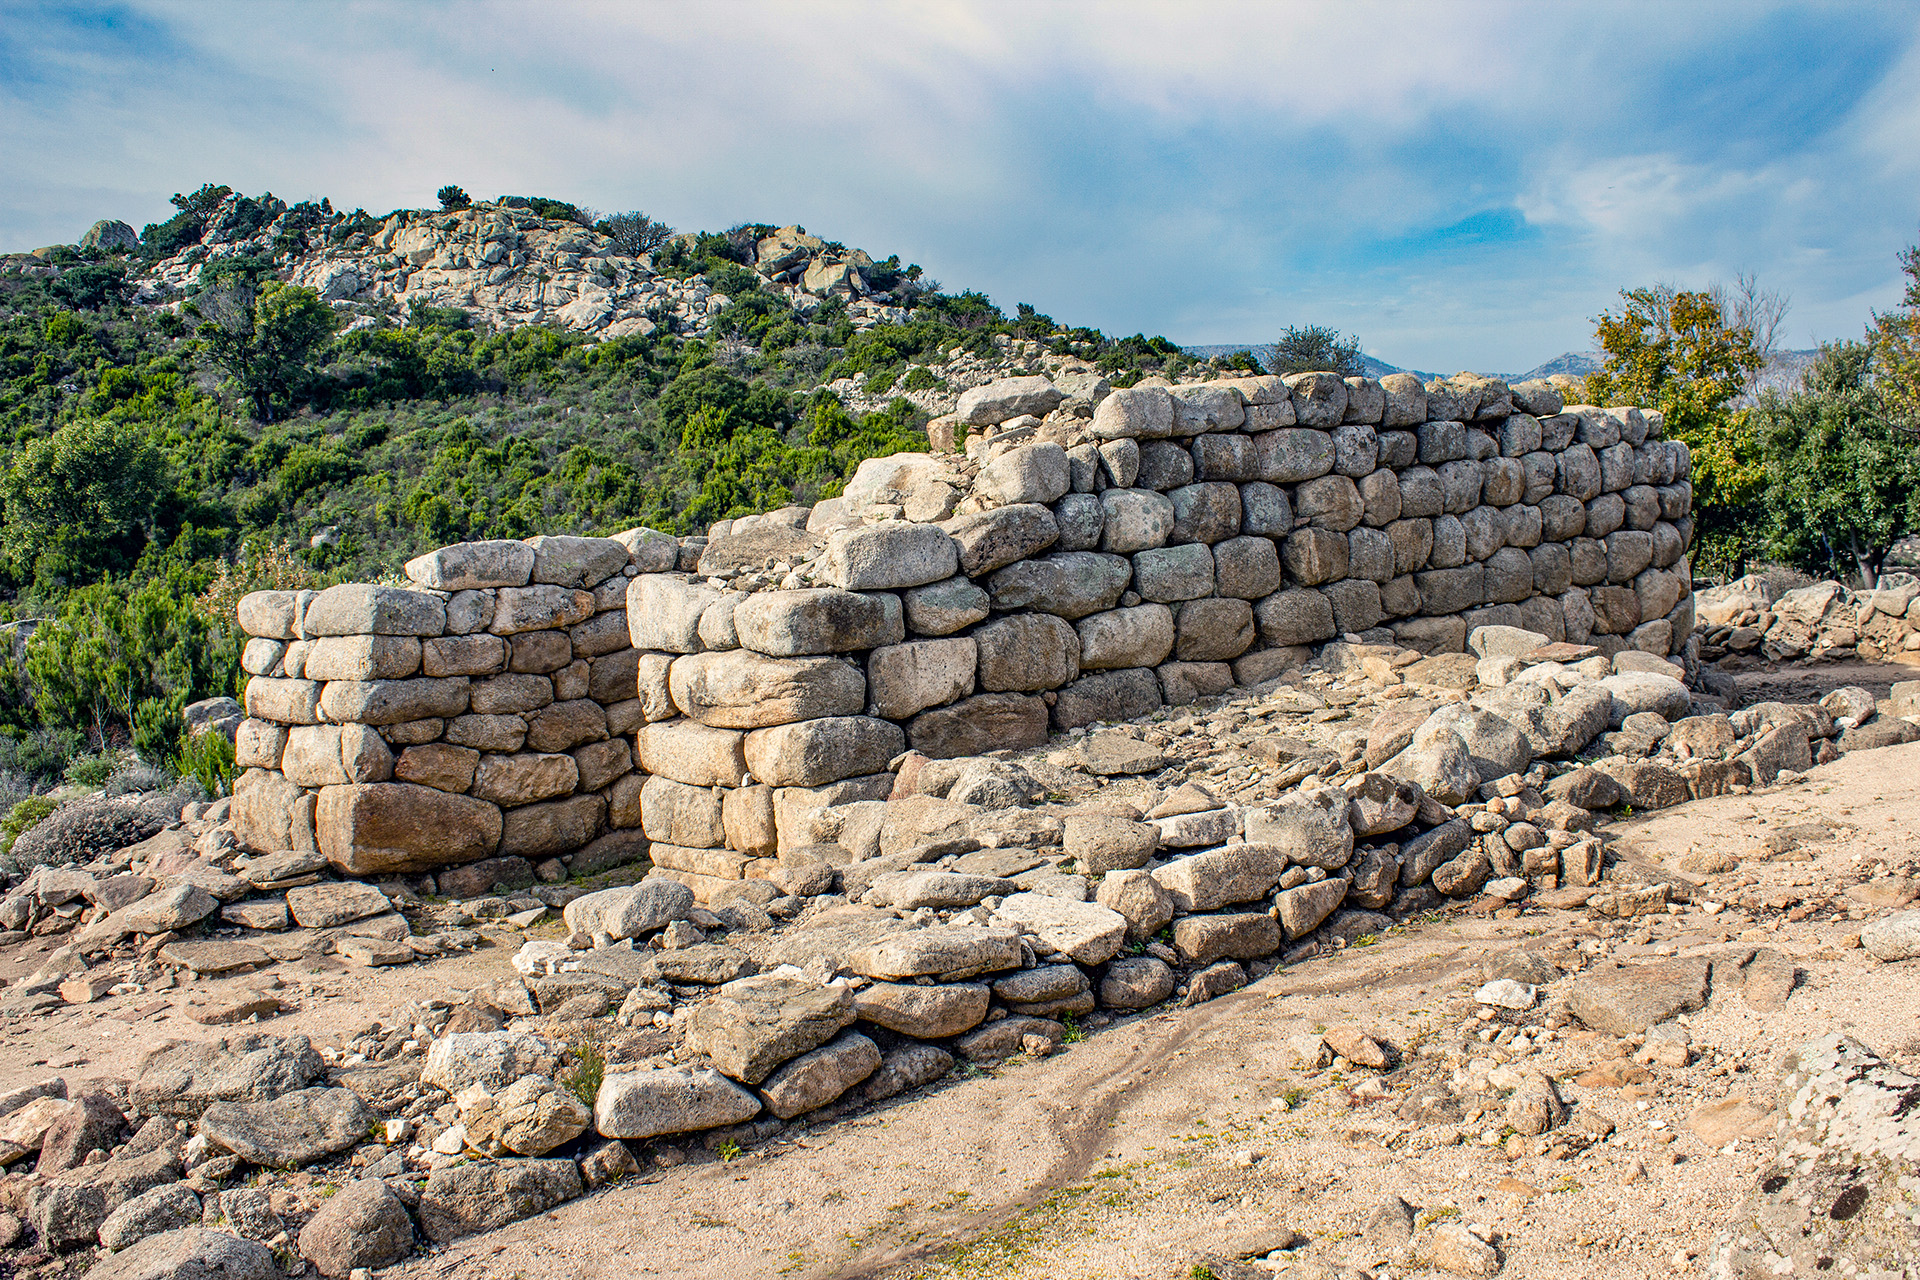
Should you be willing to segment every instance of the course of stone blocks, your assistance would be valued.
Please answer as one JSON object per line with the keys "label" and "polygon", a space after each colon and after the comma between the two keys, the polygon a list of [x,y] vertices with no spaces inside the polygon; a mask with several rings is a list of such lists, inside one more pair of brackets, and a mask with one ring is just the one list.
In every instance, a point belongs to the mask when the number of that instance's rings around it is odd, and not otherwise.
{"label": "course of stone blocks", "polygon": [[611,538],[550,537],[446,546],[406,565],[413,586],[341,585],[316,593],[259,592],[242,600],[248,719],[239,730],[235,823],[257,849],[319,849],[342,874],[377,876],[480,864],[476,884],[503,858],[589,871],[645,856],[707,900],[733,882],[770,881],[748,896],[782,896],[805,866],[779,858],[817,844],[811,817],[826,807],[893,795],[901,756],[957,757],[1044,744],[1049,733],[1127,718],[1280,675],[1324,642],[1348,635],[1432,652],[1461,651],[1473,627],[1514,625],[1555,639],[1668,654],[1692,631],[1689,455],[1650,411],[1563,406],[1554,386],[1487,379],[1347,378],[1312,373],[1107,390],[1071,403],[1045,377],[1007,379],[970,392],[930,436],[943,444],[970,427],[964,452],[897,455],[864,463],[840,499],[717,525],[702,539],[635,529]]}

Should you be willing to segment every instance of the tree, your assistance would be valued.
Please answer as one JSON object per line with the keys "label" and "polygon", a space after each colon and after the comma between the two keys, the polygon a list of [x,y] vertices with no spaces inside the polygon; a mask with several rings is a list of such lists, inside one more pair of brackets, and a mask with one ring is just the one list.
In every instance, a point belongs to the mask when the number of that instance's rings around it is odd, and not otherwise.
{"label": "tree", "polygon": [[1586,377],[1587,394],[1599,405],[1651,407],[1662,412],[1665,435],[1686,443],[1693,457],[1694,506],[1703,561],[1738,570],[1755,547],[1755,503],[1764,482],[1762,459],[1745,409],[1732,407],[1767,361],[1756,345],[1753,330],[1730,315],[1723,290],[1683,291],[1665,283],[1621,292],[1625,305],[1618,316],[1606,311],[1596,321],[1598,342],[1608,357],[1603,367]]}
{"label": "tree", "polygon": [[653,219],[638,210],[610,214],[593,228],[612,240],[620,253],[630,257],[637,257],[652,253],[664,245],[674,233],[672,227]]}
{"label": "tree", "polygon": [[471,198],[460,186],[449,184],[439,189],[436,196],[443,211],[450,211],[469,208],[471,204]]}
{"label": "tree", "polygon": [[257,285],[236,277],[223,277],[193,303],[194,312],[204,320],[196,331],[211,361],[234,379],[251,403],[256,419],[270,421],[289,404],[300,384],[310,375],[310,366],[334,335],[335,316],[313,289],[270,278]]}
{"label": "tree", "polygon": [[1364,371],[1358,336],[1346,337],[1336,330],[1321,325],[1303,327],[1290,326],[1275,344],[1269,362],[1269,368],[1276,374],[1318,371],[1331,371],[1344,376],[1361,376]]}
{"label": "tree", "polygon": [[90,581],[104,573],[129,568],[140,559],[155,506],[166,489],[164,462],[142,426],[115,419],[84,419],[64,424],[51,435],[32,442],[19,452],[0,485],[5,507],[4,525],[0,525],[0,546],[17,577]]}
{"label": "tree", "polygon": [[1908,279],[1901,305],[1885,313],[1876,312],[1867,337],[1873,353],[1875,376],[1892,416],[1908,433],[1920,433],[1920,244],[1902,250],[1898,258]]}
{"label": "tree", "polygon": [[1820,357],[1795,392],[1784,396],[1769,389],[1754,409],[1754,431],[1764,458],[1765,481],[1762,496],[1768,554],[1808,571],[1845,577],[1853,571],[1862,587],[1873,586],[1888,548],[1920,527],[1920,447],[1890,416],[1886,400],[1872,378],[1874,350],[1866,343],[1846,342],[1822,346]]}

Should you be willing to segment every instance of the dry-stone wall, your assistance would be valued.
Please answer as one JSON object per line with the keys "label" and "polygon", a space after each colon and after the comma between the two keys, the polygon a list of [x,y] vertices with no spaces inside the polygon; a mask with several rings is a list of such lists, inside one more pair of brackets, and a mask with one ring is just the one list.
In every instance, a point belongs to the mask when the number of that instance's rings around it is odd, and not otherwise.
{"label": "dry-stone wall", "polygon": [[484,890],[496,870],[560,858],[575,874],[645,857],[705,899],[739,881],[786,894],[821,808],[893,795],[897,760],[910,750],[939,759],[1042,744],[1050,732],[1126,718],[1277,676],[1340,636],[1457,653],[1476,626],[1514,625],[1556,640],[1669,654],[1692,632],[1689,455],[1650,411],[1564,406],[1551,384],[1307,374],[1113,390],[1095,377],[1064,389],[1041,377],[1009,378],[969,392],[928,434],[948,451],[865,462],[840,499],[715,525],[705,538],[677,539],[641,528],[610,538],[547,537],[444,547],[406,565],[414,586],[340,585],[318,593],[256,592],[240,604],[249,673],[234,814],[243,839],[260,849],[318,850],[346,875],[429,874]]}

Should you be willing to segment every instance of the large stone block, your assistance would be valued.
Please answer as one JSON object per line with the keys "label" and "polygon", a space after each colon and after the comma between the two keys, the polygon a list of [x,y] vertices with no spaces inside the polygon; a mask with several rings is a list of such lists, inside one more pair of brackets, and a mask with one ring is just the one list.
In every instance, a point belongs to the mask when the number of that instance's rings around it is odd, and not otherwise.
{"label": "large stone block", "polygon": [[512,754],[490,754],[481,756],[469,794],[498,805],[504,809],[571,794],[579,781],[577,764],[570,755],[524,752]]}
{"label": "large stone block", "polygon": [[688,719],[676,719],[646,725],[636,733],[640,765],[647,772],[699,787],[739,787],[746,769],[742,731],[707,726]]}
{"label": "large stone block", "polygon": [[1326,428],[1337,426],[1344,419],[1349,398],[1347,385],[1340,375],[1328,372],[1306,372],[1281,376],[1290,391],[1297,419],[1303,426]]}
{"label": "large stone block", "polygon": [[1222,541],[1213,547],[1216,589],[1219,595],[1246,600],[1260,599],[1278,590],[1282,580],[1278,549],[1270,538],[1255,536],[1241,536]]}
{"label": "large stone block", "polygon": [[598,703],[586,698],[576,698],[552,703],[525,716],[527,727],[526,748],[539,752],[557,752],[570,750],[585,743],[605,740],[608,736],[606,712]]}
{"label": "large stone block", "polygon": [[422,673],[430,677],[473,676],[494,674],[505,669],[507,650],[505,639],[488,633],[479,633],[429,639],[421,645],[420,666]]}
{"label": "large stone block", "polygon": [[771,658],[741,650],[719,653],[692,654],[675,659],[669,671],[668,683],[673,704],[694,720],[713,727],[751,729],[821,717],[860,714],[866,701],[866,680],[858,668],[843,660],[829,657]]}
{"label": "large stone block", "polygon": [[1174,423],[1174,405],[1170,393],[1163,387],[1115,388],[1096,406],[1092,426],[1094,437],[1104,440],[1123,438],[1163,438],[1172,431]]}
{"label": "large stone block", "polygon": [[334,786],[321,789],[315,808],[315,827],[320,850],[337,870],[352,877],[428,871],[440,866],[461,864],[494,854],[502,836],[502,813],[495,804],[418,785],[400,782]]}
{"label": "large stone block", "polygon": [[957,546],[961,572],[976,577],[1036,554],[1053,545],[1059,538],[1058,526],[1051,509],[1037,503],[1023,503],[998,507],[989,511],[954,518],[941,524]]}
{"label": "large stone block", "polygon": [[1243,534],[1261,536],[1271,539],[1282,538],[1293,529],[1293,518],[1290,501],[1285,490],[1265,481],[1253,481],[1240,485],[1242,517],[1241,526]]}
{"label": "large stone block", "polygon": [[1331,602],[1322,592],[1309,589],[1294,588],[1275,593],[1255,605],[1255,615],[1261,637],[1272,647],[1312,644],[1331,639],[1337,634]]}
{"label": "large stone block", "polygon": [[602,797],[595,795],[577,795],[569,798],[528,805],[513,809],[503,815],[499,850],[502,856],[520,856],[535,861],[575,850],[587,844],[602,830],[607,805]]}
{"label": "large stone block", "polygon": [[412,581],[424,588],[452,592],[461,590],[525,586],[530,580],[536,554],[533,547],[523,542],[508,540],[491,540],[456,544],[433,551],[407,562],[405,572]]}
{"label": "large stone block", "polygon": [[1299,485],[1295,490],[1293,504],[1296,520],[1308,520],[1314,528],[1344,532],[1361,524],[1365,511],[1365,504],[1354,481],[1346,475],[1335,474],[1321,477]]}
{"label": "large stone block", "polygon": [[1104,511],[1097,493],[1089,491],[1068,494],[1051,507],[1061,534],[1056,546],[1060,551],[1086,551],[1098,548],[1104,527]]}
{"label": "large stone block", "polygon": [[1070,622],[1045,613],[1006,616],[977,629],[972,635],[978,646],[978,686],[988,692],[1029,692],[1058,688],[1079,674],[1079,637]]}
{"label": "large stone block", "polygon": [[984,503],[1000,506],[1035,503],[1050,504],[1071,490],[1071,467],[1065,451],[1058,443],[1043,441],[1018,446],[995,458],[982,468],[974,486],[974,495]]}
{"label": "large stone block", "polygon": [[1347,576],[1350,564],[1347,540],[1343,533],[1321,528],[1300,528],[1288,536],[1281,550],[1288,577],[1308,587],[1334,581]]}
{"label": "large stone block", "polygon": [[1034,375],[995,379],[987,384],[962,391],[953,414],[960,422],[971,425],[992,426],[1026,414],[1043,418],[1060,404],[1066,395],[1046,377]]}
{"label": "large stone block", "polygon": [[1221,662],[1237,657],[1252,644],[1254,637],[1254,620],[1252,608],[1244,599],[1209,597],[1187,600],[1179,606],[1176,624],[1176,654],[1179,660],[1187,662]]}
{"label": "large stone block", "polygon": [[1385,375],[1380,381],[1383,393],[1382,425],[1387,427],[1402,426],[1416,426],[1427,420],[1427,404],[1425,388],[1418,376],[1406,373]]}
{"label": "large stone block", "polygon": [[712,788],[692,786],[656,775],[648,778],[641,788],[641,828],[649,840],[695,849],[717,848],[726,841],[722,816],[722,795]]}
{"label": "large stone block", "polygon": [[364,584],[340,584],[317,593],[308,605],[301,624],[305,637],[372,635],[432,636],[442,634],[445,628],[445,605],[438,596],[410,589]]}
{"label": "large stone block", "polygon": [[1255,460],[1258,479],[1275,484],[1296,484],[1323,476],[1332,471],[1335,459],[1332,440],[1326,431],[1300,427],[1267,432],[1255,437]]}
{"label": "large stone block", "polygon": [[1143,599],[1161,603],[1171,603],[1207,595],[1214,590],[1214,563],[1210,548],[1201,542],[1141,551],[1133,556],[1134,589]]}
{"label": "large stone block", "polygon": [[1430,615],[1455,614],[1485,603],[1484,567],[1478,564],[1453,568],[1428,570],[1414,575],[1420,589],[1423,613]]}
{"label": "large stone block", "polygon": [[495,611],[488,630],[497,635],[514,635],[522,632],[565,628],[584,621],[594,613],[595,603],[592,592],[553,585],[542,584],[518,588],[501,588],[498,593]]}
{"label": "large stone block", "polygon": [[1101,550],[1125,555],[1165,545],[1174,527],[1175,513],[1173,502],[1165,495],[1146,488],[1118,488],[1106,490],[1100,496],[1104,514]]}
{"label": "large stone block", "polygon": [[531,582],[570,588],[590,588],[623,570],[629,564],[631,552],[626,544],[613,538],[541,535],[527,540],[527,544],[535,553],[531,574]]}
{"label": "large stone block", "polygon": [[249,716],[259,720],[285,725],[317,724],[322,685],[316,682],[302,679],[276,679],[265,677],[254,677],[248,681],[244,694],[245,710]]}
{"label": "large stone block", "polygon": [[923,640],[875,649],[868,657],[867,672],[870,714],[903,721],[929,708],[944,705],[974,692],[978,651],[976,642],[971,636],[945,639]]}
{"label": "large stone block", "polygon": [[818,787],[848,778],[879,773],[906,748],[906,737],[900,727],[885,720],[864,716],[845,716],[809,720],[757,730],[747,735],[744,744],[747,765],[757,781],[776,787]]}
{"label": "large stone block", "polygon": [[949,533],[934,525],[888,521],[880,524],[840,530],[831,535],[818,567],[823,580],[849,591],[886,590],[920,586],[951,577],[958,569],[958,548]]}
{"label": "large stone block", "polygon": [[936,759],[971,756],[1004,749],[1022,749],[1046,744],[1048,731],[1048,705],[1039,697],[1010,693],[988,693],[966,698],[955,704],[926,711],[914,718],[907,728],[912,748]]}
{"label": "large stone block", "polygon": [[635,648],[685,654],[699,652],[705,647],[699,637],[700,618],[705,610],[721,598],[723,593],[699,581],[668,574],[643,574],[633,579],[627,589],[626,612],[631,643]]}
{"label": "large stone block", "polygon": [[1133,565],[1123,556],[1085,551],[1052,553],[1039,559],[1018,562],[996,571],[988,581],[992,608],[1003,611],[1027,609],[1054,614],[1070,620],[1115,607],[1133,575]]}
{"label": "large stone block", "polygon": [[451,718],[467,712],[469,700],[469,680],[465,677],[365,681],[332,680],[324,684],[319,707],[329,721],[379,725],[387,725],[432,718]]}
{"label": "large stone block", "polygon": [[325,636],[312,642],[307,649],[304,671],[306,679],[328,681],[365,681],[402,679],[413,675],[421,668],[422,646],[418,637],[397,635]]}
{"label": "large stone block", "polygon": [[1149,715],[1163,704],[1162,684],[1151,669],[1138,667],[1094,673],[1083,676],[1059,690],[1051,714],[1055,729],[1066,730],[1100,721],[1119,722]]}
{"label": "large stone block", "polygon": [[1174,408],[1173,435],[1180,437],[1200,436],[1204,433],[1232,431],[1245,421],[1244,401],[1238,389],[1220,382],[1182,385],[1170,389]]}
{"label": "large stone block", "polygon": [[296,593],[291,591],[257,591],[243,595],[236,608],[236,618],[243,632],[250,636],[289,641],[298,638]]}
{"label": "large stone block", "polygon": [[1171,543],[1218,543],[1239,533],[1241,517],[1240,497],[1237,485],[1222,480],[1185,485],[1174,489],[1166,495],[1174,507],[1175,521],[1167,539]]}
{"label": "large stone block", "polygon": [[1336,627],[1341,634],[1356,634],[1377,626],[1386,616],[1380,585],[1370,580],[1356,577],[1328,584],[1321,589],[1333,608]]}
{"label": "large stone block", "polygon": [[1166,605],[1155,603],[1094,614],[1080,620],[1076,626],[1081,642],[1081,669],[1097,670],[1156,666],[1171,654],[1175,640],[1173,613]]}
{"label": "large stone block", "polygon": [[991,613],[991,600],[986,590],[975,585],[966,577],[958,576],[903,592],[906,625],[911,633],[928,636],[946,636],[985,619]]}

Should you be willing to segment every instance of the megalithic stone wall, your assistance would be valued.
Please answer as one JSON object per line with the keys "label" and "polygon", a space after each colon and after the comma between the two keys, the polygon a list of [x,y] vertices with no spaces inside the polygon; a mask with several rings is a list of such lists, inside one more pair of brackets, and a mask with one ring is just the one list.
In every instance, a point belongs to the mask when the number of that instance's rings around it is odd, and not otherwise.
{"label": "megalithic stone wall", "polygon": [[824,806],[889,797],[903,752],[947,758],[1043,744],[1049,734],[1267,680],[1310,657],[1312,645],[1353,634],[1434,652],[1462,650],[1471,627],[1510,624],[1562,639],[1672,653],[1692,631],[1689,455],[1650,411],[1564,406],[1550,384],[1304,374],[1106,391],[1075,408],[1044,378],[1012,378],[974,391],[930,435],[943,442],[969,427],[964,453],[897,455],[864,463],[840,499],[715,525],[707,538],[677,539],[641,528],[610,538],[550,537],[443,547],[406,565],[414,588],[346,584],[317,593],[257,592],[241,602],[249,719],[239,731],[235,817],[243,837],[260,849],[317,848],[348,875],[441,873],[485,887],[495,859],[565,859],[575,873],[646,857],[706,900],[723,891],[775,897],[784,853],[816,844],[810,819]]}

